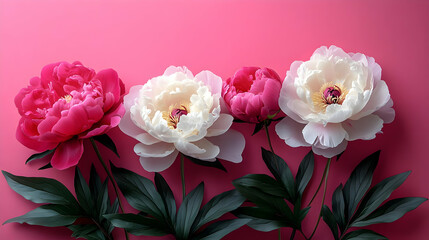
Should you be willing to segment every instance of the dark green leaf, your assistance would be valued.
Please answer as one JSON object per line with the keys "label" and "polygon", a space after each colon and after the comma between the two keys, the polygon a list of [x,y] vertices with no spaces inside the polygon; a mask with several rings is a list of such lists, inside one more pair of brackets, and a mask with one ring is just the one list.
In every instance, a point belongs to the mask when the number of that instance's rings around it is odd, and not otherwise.
{"label": "dark green leaf", "polygon": [[3,223],[4,224],[14,222],[22,223],[26,223],[32,225],[38,225],[42,226],[51,227],[64,226],[72,224],[79,217],[74,209],[69,209],[71,208],[65,206],[53,204],[49,204],[47,205],[43,205],[29,212],[24,215],[10,219]]}
{"label": "dark green leaf", "polygon": [[404,198],[400,198],[391,200],[385,203],[384,205],[377,209],[368,216],[360,221],[354,223],[352,226],[356,227],[360,227],[380,223],[387,223],[395,221],[400,218],[406,213],[417,208],[421,204],[427,200],[427,198],[415,197],[408,197]]}
{"label": "dark green leaf", "polygon": [[343,191],[347,215],[346,216],[348,221],[352,217],[359,203],[364,195],[371,185],[373,174],[378,162],[380,151],[377,151],[366,158],[355,168],[345,185]]}
{"label": "dark green leaf", "polygon": [[285,118],[286,117],[280,117],[278,118],[270,120],[276,122],[281,120]]}
{"label": "dark green leaf", "polygon": [[39,168],[38,169],[38,170],[42,170],[52,168],[52,166],[50,162],[45,165]]}
{"label": "dark green leaf", "polygon": [[169,214],[169,220],[173,226],[174,224],[175,226],[176,210],[176,204],[174,196],[169,186],[161,174],[157,173],[155,173],[155,182],[157,189],[161,196]]}
{"label": "dark green leaf", "polygon": [[387,199],[388,199],[392,192],[400,186],[406,179],[409,175],[411,171],[409,171],[385,179],[373,187],[369,191],[363,199],[356,213],[357,218],[356,221],[358,221],[364,218],[374,211],[378,207]]}
{"label": "dark green leaf", "polygon": [[34,154],[29,157],[26,161],[25,164],[26,164],[34,160],[43,158],[44,157],[54,152],[56,150],[55,148],[51,150],[47,150],[43,152]]}
{"label": "dark green leaf", "polygon": [[176,238],[183,239],[187,239],[191,234],[190,230],[192,225],[193,225],[202,203],[204,192],[204,183],[200,183],[197,187],[188,194],[183,201],[179,209],[177,214],[176,225]]}
{"label": "dark green leaf", "polygon": [[231,190],[220,194],[214,197],[205,205],[202,208],[199,212],[193,225],[191,232],[196,231],[205,224],[220,217],[225,214],[236,209],[241,206],[245,199],[239,192],[235,190]]}
{"label": "dark green leaf", "polygon": [[232,219],[230,220],[225,220],[216,222],[210,225],[202,231],[194,238],[192,239],[199,240],[217,240],[221,239],[228,234],[237,229],[243,226],[251,220],[247,219]]}
{"label": "dark green leaf", "polygon": [[340,161],[339,160],[345,151],[344,151],[340,153],[336,156],[336,161]]}
{"label": "dark green leaf", "polygon": [[112,139],[106,134],[102,134],[104,135],[98,135],[93,137],[94,139],[109,149],[117,155],[117,157],[120,157],[117,150],[116,146]]}
{"label": "dark green leaf", "polygon": [[252,136],[259,132],[264,126],[265,123],[264,122],[260,122],[256,124],[254,130],[252,134]]}
{"label": "dark green leaf", "polygon": [[285,196],[290,202],[294,203],[296,199],[295,188],[295,182],[294,178],[290,169],[284,160],[275,154],[270,151],[268,151],[261,147],[262,151],[262,157],[266,165],[275,178],[284,185],[287,195]]}
{"label": "dark green leaf", "polygon": [[12,174],[5,171],[2,171],[10,187],[16,192],[21,195],[28,200],[37,203],[48,203],[68,205],[75,208],[78,208],[78,205],[74,197],[65,186],[56,180],[47,178],[35,177],[30,177],[16,176]]}
{"label": "dark green leaf", "polygon": [[86,213],[90,216],[95,216],[94,212],[95,210],[93,204],[94,206],[94,201],[91,194],[89,187],[82,175],[78,167],[76,167],[75,170],[74,186],[75,188],[76,196],[78,200],[80,205]]}
{"label": "dark green leaf", "polygon": [[171,233],[168,228],[161,222],[157,220],[152,218],[146,217],[136,214],[109,214],[103,216],[110,221],[115,227],[122,228],[126,229],[129,233],[139,236],[143,235],[146,236],[163,236]]}
{"label": "dark green leaf", "polygon": [[247,123],[247,122],[237,118],[234,118],[233,122],[240,123]]}
{"label": "dark green leaf", "polygon": [[128,202],[132,207],[138,210],[149,214],[160,220],[168,220],[168,215],[164,203],[160,195],[156,190],[155,186],[150,180],[135,173],[126,169],[118,168],[111,164],[111,168],[116,181],[121,191]]}
{"label": "dark green leaf", "polygon": [[330,229],[332,233],[335,240],[339,240],[338,233],[338,228],[337,223],[333,214],[330,210],[325,204],[322,208],[322,213],[323,219]]}
{"label": "dark green leaf", "polygon": [[234,180],[234,185],[238,185],[246,187],[251,187],[256,188],[263,192],[277,197],[284,198],[287,194],[285,189],[282,184],[279,184],[276,180],[269,176],[264,174],[249,174],[238,179]]}
{"label": "dark green leaf", "polygon": [[213,162],[206,161],[198,159],[188,156],[185,155],[184,157],[188,159],[194,163],[202,166],[211,167],[219,169],[225,172],[227,172],[226,168],[223,166],[219,159],[217,159]]}
{"label": "dark green leaf", "polygon": [[98,227],[94,224],[85,224],[83,225],[72,225],[68,226],[69,229],[73,231],[72,237],[77,238],[84,238],[88,240],[106,240],[108,239]]}
{"label": "dark green leaf", "polygon": [[345,204],[344,200],[343,191],[342,192],[343,187],[341,183],[335,190],[332,197],[332,211],[336,221],[337,222],[341,232],[342,234],[344,231],[346,226],[345,211]]}
{"label": "dark green leaf", "polygon": [[314,155],[312,151],[310,151],[304,158],[301,163],[298,169],[298,171],[296,177],[296,182],[298,193],[302,196],[303,193],[307,185],[311,179],[313,174],[314,166]]}
{"label": "dark green leaf", "polygon": [[371,230],[364,229],[360,229],[352,232],[347,233],[342,239],[343,240],[374,240],[387,239],[387,238]]}
{"label": "dark green leaf", "polygon": [[100,189],[102,189],[101,179],[100,178],[95,169],[94,165],[92,164],[91,166],[89,184],[91,195],[93,195],[96,199],[99,194]]}

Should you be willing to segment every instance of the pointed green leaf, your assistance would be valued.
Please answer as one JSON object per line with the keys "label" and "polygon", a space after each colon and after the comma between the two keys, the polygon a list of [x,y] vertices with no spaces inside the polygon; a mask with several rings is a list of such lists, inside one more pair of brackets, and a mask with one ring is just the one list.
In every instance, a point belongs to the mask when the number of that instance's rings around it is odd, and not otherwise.
{"label": "pointed green leaf", "polygon": [[39,168],[38,169],[38,170],[42,170],[52,168],[52,166],[50,162],[45,165]]}
{"label": "pointed green leaf", "polygon": [[345,230],[346,225],[345,212],[345,205],[343,193],[343,187],[341,183],[335,190],[332,197],[332,212],[338,225],[340,229],[340,231],[342,234]]}
{"label": "pointed green leaf", "polygon": [[373,174],[378,162],[380,151],[377,151],[366,158],[360,163],[358,165],[354,170],[345,185],[343,191],[345,202],[346,210],[346,214],[347,220],[351,219],[359,203],[371,185]]}
{"label": "pointed green leaf", "polygon": [[214,197],[205,205],[202,208],[199,212],[195,221],[192,227],[192,231],[196,231],[205,224],[220,217],[225,214],[236,209],[241,206],[245,199],[237,190],[229,190],[231,191],[224,192]]}
{"label": "pointed green leaf", "polygon": [[114,152],[117,157],[120,157],[117,150],[116,146],[112,139],[106,134],[102,134],[104,135],[98,135],[93,137],[94,139],[109,149],[113,152]]}
{"label": "pointed green leaf", "polygon": [[337,223],[333,214],[330,210],[325,204],[322,208],[322,215],[323,219],[330,229],[332,233],[335,240],[339,240],[338,233],[338,228]]}
{"label": "pointed green leaf", "polygon": [[174,224],[175,226],[176,210],[176,204],[174,196],[171,189],[161,174],[157,173],[155,173],[155,182],[157,189],[161,196],[169,214],[169,220],[173,226]]}
{"label": "pointed green leaf", "polygon": [[406,213],[417,208],[421,204],[427,200],[427,198],[415,197],[407,197],[401,198],[391,200],[387,202],[379,208],[377,209],[368,216],[360,221],[353,223],[352,227],[359,227],[366,226],[379,223],[389,223],[395,221],[400,218]]}
{"label": "pointed green leaf", "polygon": [[47,150],[43,152],[34,154],[29,157],[26,161],[25,164],[26,164],[34,160],[43,158],[48,155],[52,153],[57,149],[55,148],[51,150]]}
{"label": "pointed green leaf", "polygon": [[164,203],[160,195],[157,191],[152,181],[133,172],[122,168],[118,168],[111,164],[112,172],[119,187],[124,196],[132,207],[138,210],[149,214],[160,220],[168,220],[168,215]]}
{"label": "pointed green leaf", "polygon": [[74,222],[79,216],[76,211],[65,206],[53,204],[49,204],[47,205],[43,205],[21,216],[10,219],[3,223],[4,224],[14,222],[21,223],[26,223],[32,225],[36,225],[49,227],[66,226],[74,223]]}
{"label": "pointed green leaf", "polygon": [[248,219],[233,219],[229,220],[225,220],[216,222],[210,225],[202,231],[194,238],[191,239],[200,240],[217,240],[221,239],[228,234],[237,229],[243,226],[251,220]]}
{"label": "pointed green leaf", "polygon": [[180,239],[187,239],[192,234],[190,231],[193,224],[199,211],[203,199],[204,191],[204,183],[202,182],[193,190],[186,196],[179,209],[177,214],[176,225],[176,237]]}
{"label": "pointed green leaf", "polygon": [[75,170],[74,186],[75,188],[76,196],[78,200],[80,205],[86,213],[90,216],[95,216],[93,200],[89,187],[82,175],[78,167],[76,167]]}
{"label": "pointed green leaf", "polygon": [[37,203],[48,203],[68,205],[73,207],[78,208],[78,205],[74,197],[66,187],[62,184],[56,180],[47,178],[35,177],[29,177],[17,176],[12,174],[5,171],[2,171],[10,187],[16,192],[28,200]]}
{"label": "pointed green leaf", "polygon": [[207,161],[202,160],[188,156],[185,155],[184,157],[188,159],[192,162],[199,165],[209,167],[216,168],[222,170],[222,171],[227,172],[226,168],[223,166],[219,159],[217,159],[213,162]]}
{"label": "pointed green leaf", "polygon": [[123,228],[133,235],[142,236],[140,235],[149,236],[163,236],[171,233],[168,228],[161,222],[156,219],[142,216],[137,214],[109,214],[103,216],[110,221],[114,226],[119,228]]}
{"label": "pointed green leaf", "polygon": [[302,196],[307,185],[311,179],[313,174],[314,166],[314,155],[312,151],[310,151],[304,158],[300,163],[296,177],[296,182],[298,193]]}
{"label": "pointed green leaf", "polygon": [[69,229],[73,231],[72,237],[77,238],[84,238],[88,240],[107,240],[106,236],[103,233],[95,224],[84,224],[82,225],[72,225],[68,226]]}
{"label": "pointed green leaf", "polygon": [[364,229],[360,229],[352,232],[347,233],[342,239],[343,240],[379,240],[388,239],[382,235],[375,232],[371,230]]}
{"label": "pointed green leaf", "polygon": [[277,197],[284,198],[287,194],[285,189],[281,183],[279,184],[276,180],[269,176],[264,174],[249,174],[247,175],[242,177],[238,179],[234,180],[234,185],[240,185],[240,186],[256,188],[263,192]]}
{"label": "pointed green leaf", "polygon": [[264,122],[260,122],[256,124],[255,123],[255,127],[254,130],[252,134],[252,136],[259,132],[264,126]]}
{"label": "pointed green leaf", "polygon": [[89,187],[90,185],[91,194],[96,197],[99,193],[99,190],[102,189],[101,179],[100,178],[95,169],[95,167],[92,163],[90,171]]}
{"label": "pointed green leaf", "polygon": [[275,178],[284,185],[287,194],[285,197],[292,203],[294,203],[296,198],[295,189],[295,180],[292,173],[290,169],[284,160],[275,154],[270,151],[268,151],[261,147],[262,151],[262,157],[266,165]]}
{"label": "pointed green leaf", "polygon": [[378,207],[387,199],[388,199],[392,192],[400,186],[406,179],[409,175],[411,171],[409,171],[385,179],[376,185],[372,188],[371,188],[362,201],[356,213],[357,218],[356,221],[358,221],[364,218],[374,211]]}

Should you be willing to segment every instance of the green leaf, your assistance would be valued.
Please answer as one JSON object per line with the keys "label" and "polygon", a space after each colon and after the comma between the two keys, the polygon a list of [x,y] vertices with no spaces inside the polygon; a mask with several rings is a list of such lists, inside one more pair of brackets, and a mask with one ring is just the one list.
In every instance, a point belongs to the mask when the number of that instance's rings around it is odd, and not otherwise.
{"label": "green leaf", "polygon": [[347,233],[342,239],[343,240],[374,240],[387,239],[387,238],[371,230],[364,229],[360,229],[352,232]]}
{"label": "green leaf", "polygon": [[335,240],[339,240],[338,233],[338,228],[337,223],[333,214],[330,210],[326,205],[323,205],[322,209],[322,213],[323,219],[330,229],[332,233]]}
{"label": "green leaf", "polygon": [[94,165],[93,164],[91,165],[90,174],[89,185],[91,193],[91,195],[97,198],[100,193],[100,190],[104,189],[102,187],[101,180],[95,169]]}
{"label": "green leaf", "polygon": [[252,134],[252,136],[259,132],[264,126],[265,123],[264,122],[260,122],[256,124],[254,130]]}
{"label": "green leaf", "polygon": [[114,152],[117,157],[120,157],[117,150],[116,146],[112,139],[106,134],[101,134],[103,135],[99,135],[92,137],[94,139],[109,149],[113,152]]}
{"label": "green leaf", "polygon": [[75,170],[74,186],[75,188],[76,196],[78,200],[80,205],[86,213],[90,216],[94,216],[94,201],[92,197],[91,192],[88,185],[82,175],[78,167],[76,167]]}
{"label": "green leaf", "polygon": [[12,174],[2,170],[3,175],[5,176],[6,180],[11,188],[26,199],[36,203],[46,203],[61,204],[70,206],[76,208],[80,207],[79,206],[74,197],[65,186],[56,180],[47,178],[35,177],[30,177],[16,176]]}
{"label": "green leaf", "polygon": [[171,189],[161,174],[157,173],[155,173],[155,182],[157,189],[161,196],[169,214],[169,220],[173,226],[175,225],[176,211],[176,204],[174,196]]}
{"label": "green leaf", "polygon": [[264,174],[249,174],[238,179],[234,180],[234,185],[238,185],[246,187],[251,187],[256,188],[263,192],[277,197],[284,198],[287,194],[285,189],[282,184],[279,184],[276,180],[269,176]]}
{"label": "green leaf", "polygon": [[352,217],[359,203],[371,185],[373,174],[378,162],[380,151],[377,151],[366,158],[355,168],[345,185],[343,191],[345,202],[347,216],[346,214],[347,220],[348,220]]}
{"label": "green leaf", "polygon": [[52,168],[52,166],[50,162],[45,165],[39,168],[38,169],[38,170],[42,170]]}
{"label": "green leaf", "polygon": [[153,218],[146,217],[136,214],[109,214],[103,216],[110,221],[115,227],[127,229],[126,230],[130,233],[134,235],[141,236],[141,235],[148,236],[163,236],[171,233],[168,228],[161,222]]}
{"label": "green leaf", "polygon": [[160,195],[156,190],[154,184],[150,180],[135,173],[126,169],[116,167],[111,163],[112,172],[119,187],[124,196],[132,207],[138,210],[149,214],[160,220],[168,220],[168,215],[164,203]]}
{"label": "green leaf", "polygon": [[188,159],[192,162],[199,165],[209,167],[216,168],[222,170],[222,171],[227,172],[226,168],[223,166],[219,159],[217,159],[213,162],[206,161],[195,158],[188,156],[184,155],[184,157]]}
{"label": "green leaf", "polygon": [[21,223],[26,223],[32,225],[37,225],[49,227],[66,226],[74,223],[74,222],[79,216],[75,210],[65,206],[54,204],[49,204],[47,205],[43,205],[21,216],[10,219],[4,222],[3,224],[14,222]]}
{"label": "green leaf", "polygon": [[202,208],[199,212],[193,225],[190,232],[196,231],[205,224],[220,217],[225,214],[236,209],[241,206],[245,199],[237,190],[229,190],[231,191],[224,192],[214,197],[205,205]]}
{"label": "green leaf", "polygon": [[339,227],[342,234],[344,231],[346,226],[345,211],[345,205],[343,193],[343,187],[341,183],[335,190],[332,197],[332,212]]}
{"label": "green leaf", "polygon": [[191,235],[190,231],[193,224],[199,211],[203,199],[204,189],[204,183],[202,182],[193,190],[186,196],[181,205],[179,209],[177,214],[176,225],[176,238],[181,239],[187,239]]}
{"label": "green leaf", "polygon": [[73,231],[72,236],[72,237],[77,238],[84,238],[88,240],[107,240],[106,236],[103,233],[96,225],[92,224],[85,224],[83,225],[72,225],[68,226],[69,229]]}
{"label": "green leaf", "polygon": [[313,174],[314,166],[314,155],[312,151],[310,151],[304,158],[300,163],[296,177],[296,182],[298,193],[298,194],[302,196],[307,185],[311,179]]}
{"label": "green leaf", "polygon": [[262,157],[266,165],[275,178],[284,185],[287,194],[285,197],[292,203],[294,203],[296,199],[295,188],[295,182],[294,178],[290,169],[284,160],[275,154],[270,151],[268,151],[261,147],[262,151]]}
{"label": "green leaf", "polygon": [[229,220],[225,220],[216,222],[210,225],[202,231],[194,238],[191,239],[200,240],[217,240],[221,239],[228,234],[237,229],[243,226],[251,220],[248,219],[233,219]]}
{"label": "green leaf", "polygon": [[34,154],[29,157],[26,161],[25,164],[26,164],[34,160],[43,158],[48,155],[52,153],[57,149],[55,148],[51,150],[47,150],[43,152]]}
{"label": "green leaf", "polygon": [[356,221],[358,221],[366,217],[378,207],[387,199],[388,199],[392,192],[400,186],[406,179],[409,175],[411,171],[409,171],[385,179],[373,187],[369,191],[363,199],[356,213],[357,218]]}
{"label": "green leaf", "polygon": [[372,224],[383,223],[389,223],[395,221],[400,218],[406,213],[417,208],[421,204],[427,200],[427,198],[415,197],[407,197],[405,198],[400,198],[391,200],[385,203],[384,205],[377,209],[368,216],[360,221],[354,223],[352,226],[357,227],[367,226]]}

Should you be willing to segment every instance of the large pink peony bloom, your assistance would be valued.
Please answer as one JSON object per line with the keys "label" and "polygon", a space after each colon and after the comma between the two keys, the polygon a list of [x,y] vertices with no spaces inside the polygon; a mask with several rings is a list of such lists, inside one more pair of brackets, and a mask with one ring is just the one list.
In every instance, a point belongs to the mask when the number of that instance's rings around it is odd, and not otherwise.
{"label": "large pink peony bloom", "polygon": [[85,67],[79,62],[70,63],[60,62],[45,66],[42,70],[41,77],[35,77],[30,80],[30,84],[27,88],[23,88],[15,98],[15,103],[21,116],[16,135],[18,140],[27,147],[40,152],[48,150],[55,149],[51,162],[53,167],[59,169],[65,169],[77,164],[83,154],[83,139],[106,133],[110,129],[118,125],[125,112],[122,102],[122,96],[124,92],[124,86],[117,73],[111,69],[102,70],[98,73],[91,69]]}
{"label": "large pink peony bloom", "polygon": [[223,89],[222,94],[226,104],[234,117],[246,122],[257,123],[264,121],[270,116],[274,115],[279,112],[278,99],[282,83],[282,81],[279,76],[274,70],[267,68],[247,67],[243,67],[235,73],[234,77],[230,78],[223,82]]}
{"label": "large pink peony bloom", "polygon": [[384,123],[389,123],[393,121],[395,114],[387,85],[381,78],[381,67],[371,58],[359,53],[346,53],[340,48],[332,46],[328,47],[321,47],[314,52],[309,61],[304,62],[300,61],[293,62],[284,82],[280,93],[279,104],[281,108],[288,116],[276,125],[276,131],[280,138],[284,139],[287,144],[293,147],[306,146],[312,146],[314,153],[328,157],[332,157],[344,151],[348,141],[359,139],[369,140],[375,138],[376,133],[380,132]]}

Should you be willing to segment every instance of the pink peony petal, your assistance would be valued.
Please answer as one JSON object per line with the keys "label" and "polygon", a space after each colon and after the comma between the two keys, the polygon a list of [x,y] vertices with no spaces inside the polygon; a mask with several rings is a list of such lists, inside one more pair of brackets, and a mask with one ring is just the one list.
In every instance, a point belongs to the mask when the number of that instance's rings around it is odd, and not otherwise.
{"label": "pink peony petal", "polygon": [[114,98],[114,102],[116,102],[120,100],[121,94],[120,81],[118,75],[116,71],[112,69],[106,69],[101,71],[96,74],[95,79],[97,79],[101,82],[104,94],[110,93],[113,94]]}
{"label": "pink peony petal", "polygon": [[209,71],[205,70],[206,71],[202,71],[195,76],[198,82],[199,81],[203,82],[204,84],[210,88],[212,95],[219,94],[219,97],[222,91],[222,80],[220,77]]}
{"label": "pink peony petal", "polygon": [[326,147],[332,148],[336,147],[344,140],[348,133],[342,128],[341,124],[328,123],[324,126],[323,124],[313,122],[309,122],[302,130],[303,136],[306,142],[314,145],[319,144]]}
{"label": "pink peony petal", "polygon": [[175,151],[173,152],[167,156],[163,157],[140,157],[140,162],[142,166],[146,171],[151,172],[160,172],[170,167],[173,163],[177,157],[179,151]]}
{"label": "pink peony petal", "polygon": [[83,153],[84,148],[83,145],[83,141],[76,138],[73,138],[68,141],[61,143],[57,148],[51,160],[51,163],[54,168],[61,170],[63,170],[76,165],[79,161]]}
{"label": "pink peony petal", "polygon": [[58,144],[57,142],[48,142],[38,141],[38,138],[36,137],[31,138],[24,134],[21,128],[21,124],[19,124],[16,131],[16,137],[19,142],[25,146],[36,151],[41,152],[48,150],[54,149]]}
{"label": "pink peony petal", "polygon": [[187,77],[191,79],[195,77],[193,75],[192,73],[187,67],[183,66],[183,67],[170,66],[165,70],[163,75],[168,76],[178,72],[180,72],[184,73]]}

